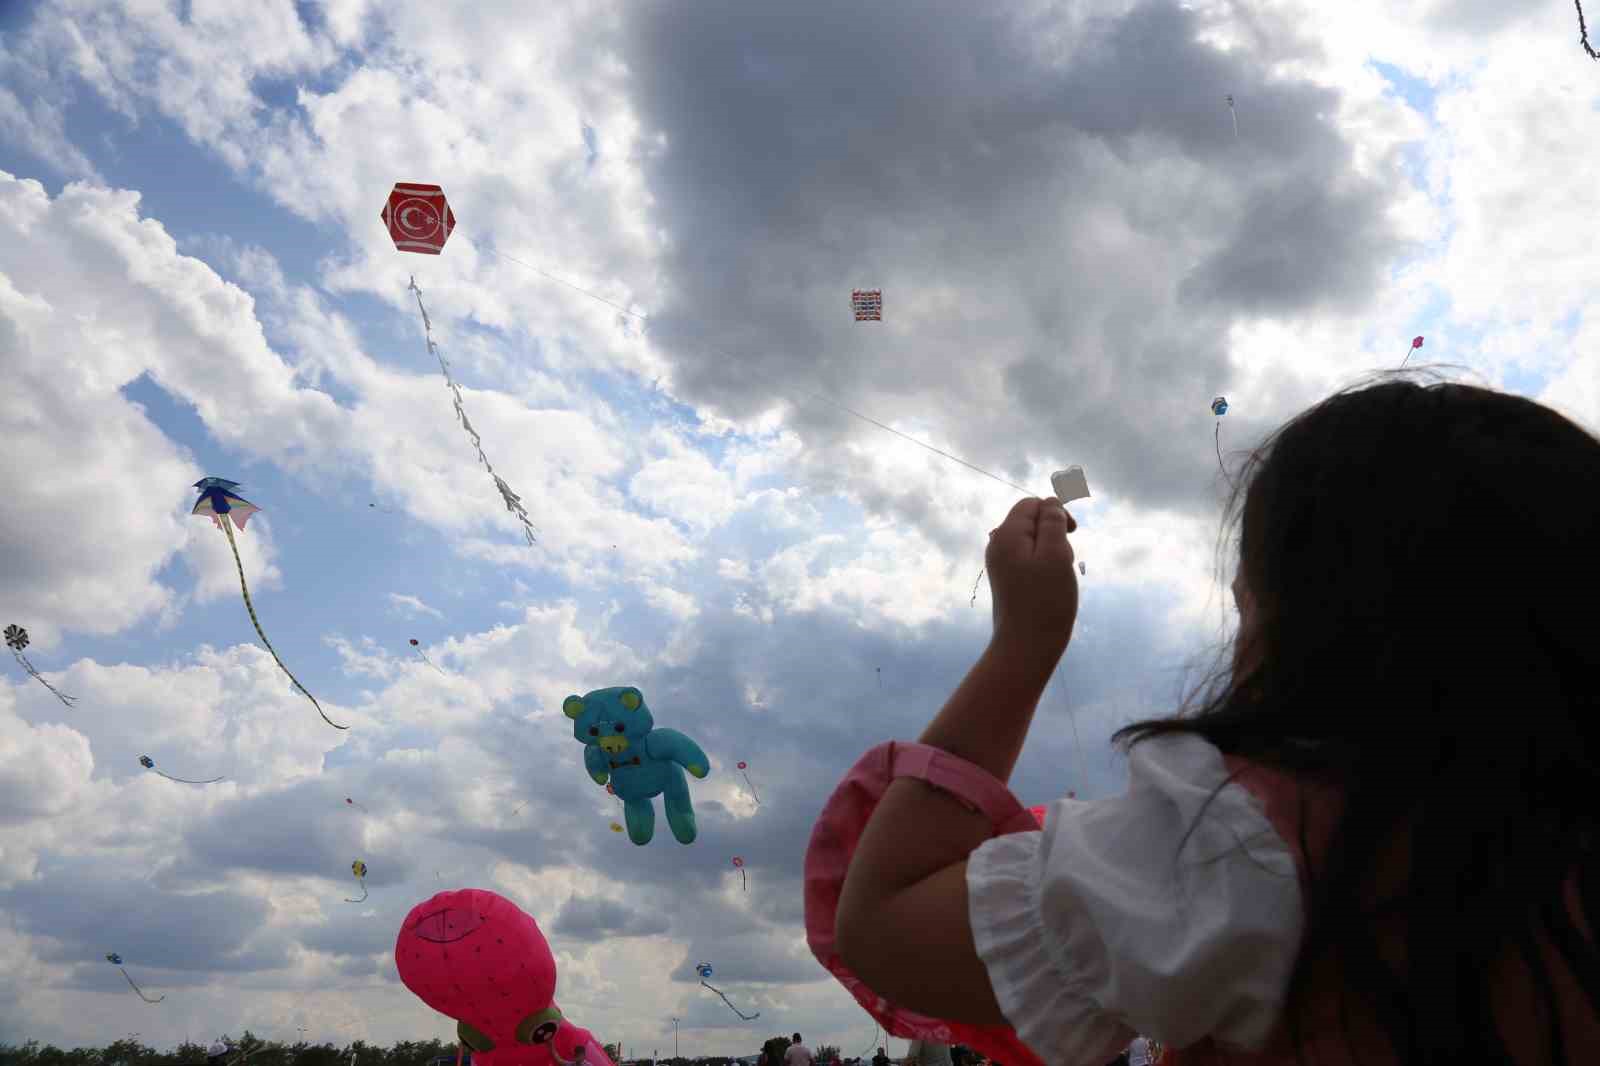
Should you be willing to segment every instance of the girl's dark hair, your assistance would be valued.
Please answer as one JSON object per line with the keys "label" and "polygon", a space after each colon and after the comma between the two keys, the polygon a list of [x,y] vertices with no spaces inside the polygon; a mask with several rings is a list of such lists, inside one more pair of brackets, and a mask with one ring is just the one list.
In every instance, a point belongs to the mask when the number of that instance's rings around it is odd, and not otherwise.
{"label": "girl's dark hair", "polygon": [[[1324,400],[1283,426],[1250,455],[1225,511],[1224,536],[1238,519],[1240,572],[1255,602],[1256,622],[1241,672],[1224,663],[1190,693],[1176,717],[1136,722],[1113,737],[1128,745],[1170,734],[1198,734],[1222,751],[1339,788],[1344,804],[1328,846],[1309,874],[1306,936],[1290,986],[1286,1020],[1298,1054],[1304,1052],[1313,971],[1342,974],[1340,997],[1357,997],[1404,1063],[1511,1062],[1495,1013],[1493,977],[1508,959],[1521,959],[1536,995],[1543,1061],[1571,1063],[1542,943],[1553,945],[1595,1012],[1600,1015],[1600,952],[1570,914],[1563,886],[1575,875],[1585,920],[1600,924],[1600,697],[1600,441],[1558,413],[1524,398],[1452,382],[1424,385],[1387,375]],[[1409,856],[1409,879],[1386,900],[1371,896],[1380,871],[1397,845]],[[1406,948],[1401,963],[1380,949],[1379,921],[1396,922]],[[1338,1009],[1349,1035],[1347,1002]]]}

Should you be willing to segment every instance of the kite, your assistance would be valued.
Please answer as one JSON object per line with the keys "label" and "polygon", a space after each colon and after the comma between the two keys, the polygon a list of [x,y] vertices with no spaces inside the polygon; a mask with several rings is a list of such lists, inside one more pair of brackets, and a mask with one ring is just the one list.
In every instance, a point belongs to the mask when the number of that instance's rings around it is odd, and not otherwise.
{"label": "kite", "polygon": [[732,858],[732,865],[740,872],[744,890],[748,892],[748,885],[744,861],[739,855]]}
{"label": "kite", "polygon": [[216,778],[204,780],[185,779],[167,774],[157,768],[153,760],[147,755],[141,755],[138,761],[145,769],[153,771],[164,778],[174,782],[201,785],[219,782],[226,778],[220,776]]}
{"label": "kite", "polygon": [[1220,395],[1211,401],[1211,413],[1216,416],[1216,428],[1211,434],[1211,439],[1216,445],[1216,469],[1222,472],[1222,477],[1227,477],[1227,467],[1222,464],[1222,416],[1227,415],[1227,395]]}
{"label": "kite", "polygon": [[27,647],[30,639],[26,630],[22,627],[13,624],[7,626],[3,632],[6,644],[12,651],[17,661],[29,675],[42,684],[66,706],[71,707],[76,698],[62,693],[56,689],[36,670],[23,653],[23,649]]}
{"label": "kite", "polygon": [[852,291],[851,304],[854,315],[855,321],[882,321],[882,290],[874,289],[869,290],[857,289]]}
{"label": "kite", "polygon": [[337,724],[329,719],[314,696],[298,681],[281,660],[264,634],[250,597],[232,526],[227,520],[230,516],[240,531],[244,530],[249,517],[261,509],[233,493],[240,484],[223,478],[207,477],[195,483],[194,487],[200,494],[190,514],[207,516],[225,532],[235,560],[247,611],[258,635],[276,663],[297,689],[311,701],[325,722],[337,729],[345,730],[350,727]]}
{"label": "kite", "polygon": [[1413,339],[1400,368],[1403,369],[1409,359],[1410,354],[1414,351],[1423,347],[1424,341],[1424,337],[1420,335]]}
{"label": "kite", "polygon": [[358,899],[345,898],[345,902],[359,903],[367,900],[369,893],[364,883],[364,879],[368,871],[366,864],[358,859],[351,863],[352,872],[361,886],[364,895]]}
{"label": "kite", "polygon": [[380,217],[385,224],[397,250],[439,256],[455,225],[453,213],[440,186],[397,182],[391,192]]}
{"label": "kite", "polygon": [[350,797],[346,797],[345,801],[348,806],[362,810],[363,812],[370,813],[370,811],[361,804],[356,802]]}
{"label": "kite", "polygon": [[[1083,467],[1075,464],[1065,469],[1052,472],[1050,479],[1054,495],[1063,506],[1078,499],[1091,497]],[[974,584],[969,605],[975,606],[976,594],[987,568],[981,568]]]}
{"label": "kite", "polygon": [[1233,94],[1226,94],[1226,101],[1230,109],[1236,140],[1238,140],[1239,136],[1237,117],[1235,106],[1235,99]]}
{"label": "kite", "polygon": [[748,1021],[757,1019],[761,1016],[759,1011],[750,1015],[745,1014],[735,1007],[721,990],[709,984],[707,980],[714,973],[711,964],[702,963],[697,965],[696,972],[700,979],[701,985],[716,993],[731,1010],[743,1020]]}
{"label": "kite", "polygon": [[608,824],[611,831],[615,833],[620,833],[624,831],[624,827],[618,822],[613,821]]}
{"label": "kite", "polygon": [[744,777],[753,797],[759,806],[761,802],[759,795],[748,774],[748,765],[746,761],[741,760],[736,763],[738,769]]}
{"label": "kite", "polygon": [[657,728],[638,688],[626,686],[591,691],[585,696],[570,695],[563,701],[563,712],[572,720],[575,740],[584,745],[585,768],[597,785],[613,784],[616,795],[623,801],[628,834],[635,845],[645,845],[652,840],[656,818],[653,798],[661,794],[671,833],[682,844],[690,844],[697,838],[696,820],[684,771],[701,780],[709,773],[709,760],[698,744],[677,730]]}
{"label": "kite", "polygon": [[432,663],[421,649],[417,639],[411,638],[409,643],[422,659],[426,663],[442,674],[445,672],[440,669],[436,665]]}
{"label": "kite", "polygon": [[564,1016],[554,999],[558,976],[556,960],[536,921],[506,898],[480,888],[441,892],[412,908],[403,922],[394,947],[394,960],[402,981],[425,1005],[456,1020],[458,1039],[471,1053],[474,1066],[569,1066],[583,1060],[590,1066],[612,1066],[612,1061],[590,1032]]}
{"label": "kite", "polygon": [[875,668],[879,690],[882,691],[881,666]]}
{"label": "kite", "polygon": [[106,960],[119,968],[128,983],[144,1002],[151,1004],[162,1002],[165,998],[164,994],[152,999],[146,995],[128,974],[123,965],[123,960],[120,954],[114,952],[106,954]]}

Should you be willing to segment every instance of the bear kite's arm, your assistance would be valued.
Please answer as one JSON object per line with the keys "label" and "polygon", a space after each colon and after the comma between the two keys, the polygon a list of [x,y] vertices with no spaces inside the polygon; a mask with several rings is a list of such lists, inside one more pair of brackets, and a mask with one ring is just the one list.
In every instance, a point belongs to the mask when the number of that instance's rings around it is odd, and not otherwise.
{"label": "bear kite's arm", "polygon": [[697,779],[704,779],[709,771],[709,760],[698,744],[677,730],[662,728],[652,729],[646,739],[646,751],[653,758],[677,763]]}
{"label": "bear kite's arm", "polygon": [[585,768],[593,780],[600,785],[605,785],[609,778],[609,771],[608,762],[604,754],[597,745],[587,744],[584,750],[584,756]]}

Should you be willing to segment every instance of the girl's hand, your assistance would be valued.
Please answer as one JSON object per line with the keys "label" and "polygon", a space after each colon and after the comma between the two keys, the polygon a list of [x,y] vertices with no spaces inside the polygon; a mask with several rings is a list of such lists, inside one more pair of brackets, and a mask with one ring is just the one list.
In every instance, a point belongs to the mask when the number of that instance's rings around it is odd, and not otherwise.
{"label": "girl's hand", "polygon": [[993,601],[995,642],[1047,658],[1052,667],[1069,643],[1078,610],[1078,587],[1074,564],[1074,554],[1066,535],[1078,526],[1058,500],[1030,498],[1016,504],[1000,527],[991,532],[986,558]]}

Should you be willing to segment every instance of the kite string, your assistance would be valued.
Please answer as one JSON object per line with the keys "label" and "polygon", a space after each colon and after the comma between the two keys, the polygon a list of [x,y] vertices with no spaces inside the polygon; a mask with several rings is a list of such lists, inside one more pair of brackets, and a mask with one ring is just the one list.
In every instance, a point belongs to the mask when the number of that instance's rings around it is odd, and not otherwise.
{"label": "kite string", "polygon": [[334,728],[344,730],[350,727],[337,724],[329,719],[314,696],[297,680],[280,658],[265,635],[253,606],[233,531],[227,516],[224,515],[215,519],[226,535],[235,560],[244,601],[250,618],[261,640],[279,667],[299,691],[311,701],[325,722]]}
{"label": "kite string", "polygon": [[1600,55],[1591,45],[1588,39],[1584,15],[1580,0],[1574,0],[1577,11],[1580,29],[1580,40],[1583,48],[1592,59],[1600,60]]}
{"label": "kite string", "polygon": [[705,987],[714,992],[742,1019],[747,1021],[756,1019],[760,1017],[759,1011],[752,1015],[745,1015],[735,1007],[723,992],[708,983],[702,979],[700,983]]}
{"label": "kite string", "polygon": [[[824,400],[842,411],[899,437],[933,453],[955,462],[981,475],[1031,496],[1031,491],[972,463],[893,428],[853,409],[826,394],[813,390],[810,395]],[[640,321],[648,323],[648,316],[629,309],[538,267],[493,249],[489,249],[491,254],[518,264]]]}
{"label": "kite string", "polygon": [[537,544],[535,529],[519,497],[494,470],[482,448],[481,438],[466,415],[459,387],[452,377],[448,366],[431,334],[431,322],[422,300],[422,292],[416,284],[414,274],[410,279],[409,291],[414,292],[424,324],[426,345],[430,353],[434,355],[440,366],[448,387],[452,391],[454,407],[458,420],[474,445],[479,461],[491,475],[508,511],[517,517],[523,528],[529,546]]}

